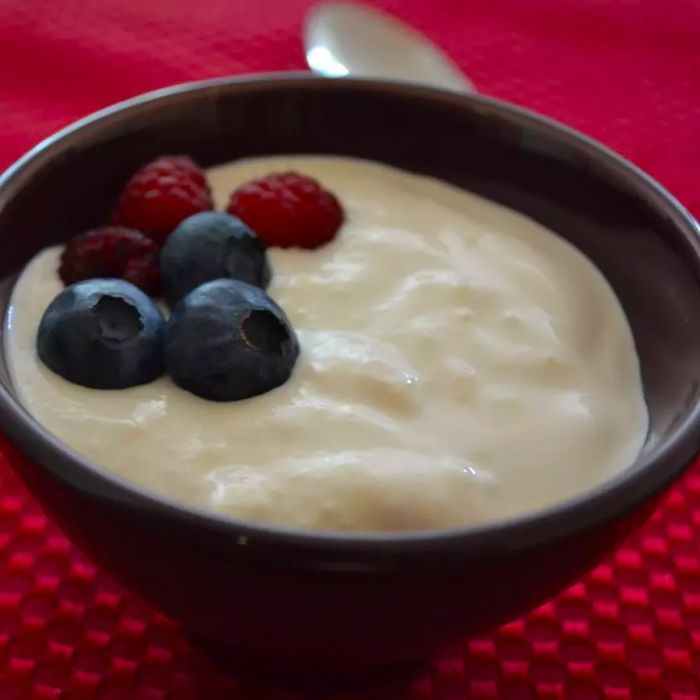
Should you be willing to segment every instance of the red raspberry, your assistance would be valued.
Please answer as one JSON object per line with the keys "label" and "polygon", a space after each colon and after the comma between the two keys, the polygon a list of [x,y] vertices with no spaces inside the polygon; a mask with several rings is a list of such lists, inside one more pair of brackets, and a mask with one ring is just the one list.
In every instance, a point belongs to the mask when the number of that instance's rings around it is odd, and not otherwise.
{"label": "red raspberry", "polygon": [[176,226],[184,219],[199,212],[213,209],[211,194],[204,174],[197,164],[186,156],[163,156],[143,166],[127,183],[121,195],[112,219],[112,223],[137,229],[161,245]]}
{"label": "red raspberry", "polygon": [[325,189],[314,179],[294,172],[272,174],[246,183],[232,193],[227,211],[239,217],[269,246],[316,248],[333,239],[344,220],[343,209],[334,195]]}
{"label": "red raspberry", "polygon": [[152,296],[158,294],[159,288],[158,246],[151,240],[136,230],[120,227],[103,227],[76,236],[69,240],[62,254],[59,275],[66,285],[83,280],[101,277],[119,278],[130,282]]}

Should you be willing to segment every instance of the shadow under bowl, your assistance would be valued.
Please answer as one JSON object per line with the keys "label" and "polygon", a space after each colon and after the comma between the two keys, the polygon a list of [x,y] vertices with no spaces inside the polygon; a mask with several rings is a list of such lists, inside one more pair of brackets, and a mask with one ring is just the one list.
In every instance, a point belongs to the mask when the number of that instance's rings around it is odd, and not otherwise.
{"label": "shadow under bowl", "polygon": [[700,442],[698,395],[700,375],[700,249],[697,224],[665,190],[630,164],[594,142],[551,121],[497,101],[406,85],[285,75],[191,83],[143,96],[96,114],[44,141],[0,178],[0,276],[14,275],[36,251],[104,221],[125,181],[138,166],[163,153],[187,153],[206,166],[264,153],[329,153],[371,159],[443,179],[525,213],[573,243],[599,267],[614,288],[630,320],[639,354],[651,425],[646,443],[634,466],[590,492],[541,512],[479,527],[390,535],[313,533],[239,521],[181,505],[118,479],[75,453],[37,424],[16,400],[0,351],[0,427],[20,452],[11,451],[17,472],[67,533],[97,562],[221,655],[305,678],[359,677],[411,663],[458,636],[475,633],[527,611],[582,575],[651,511],[658,496],[696,456]]}

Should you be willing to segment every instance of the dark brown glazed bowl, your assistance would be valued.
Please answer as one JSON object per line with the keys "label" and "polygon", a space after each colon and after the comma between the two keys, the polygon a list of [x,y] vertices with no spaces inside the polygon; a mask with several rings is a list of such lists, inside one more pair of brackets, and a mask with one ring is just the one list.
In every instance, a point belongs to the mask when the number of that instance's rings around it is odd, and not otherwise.
{"label": "dark brown glazed bowl", "polygon": [[651,422],[647,442],[635,465],[595,490],[539,513],[479,527],[390,535],[319,534],[240,521],[189,508],[111,476],[46,433],[18,404],[1,361],[0,427],[27,458],[14,461],[26,483],[65,530],[97,562],[185,627],[194,637],[238,660],[267,665],[268,670],[318,677],[351,676],[399,666],[423,657],[442,643],[512,618],[556,593],[593,565],[651,510],[656,498],[697,455],[700,444],[698,393],[700,378],[700,248],[697,224],[668,193],[632,165],[583,136],[541,117],[493,100],[404,85],[280,75],[214,81],[176,87],[141,97],[94,115],[48,139],[8,170],[0,181],[0,274],[10,276],[41,248],[104,221],[124,181],[142,163],[165,152],[188,153],[205,165],[266,153],[337,153],[373,159],[441,178],[522,211],[570,240],[596,263],[614,287],[630,319],[638,347]]}

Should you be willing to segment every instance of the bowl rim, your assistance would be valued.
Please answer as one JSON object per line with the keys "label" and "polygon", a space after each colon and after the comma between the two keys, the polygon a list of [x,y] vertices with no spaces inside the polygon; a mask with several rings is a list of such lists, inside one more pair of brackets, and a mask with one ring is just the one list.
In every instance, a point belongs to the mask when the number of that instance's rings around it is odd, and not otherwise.
{"label": "bowl rim", "polygon": [[[231,537],[231,543],[250,548],[285,545],[293,550],[309,549],[342,558],[382,555],[428,557],[450,549],[464,554],[498,550],[516,551],[569,536],[613,520],[647,501],[689,466],[700,450],[700,402],[698,398],[686,416],[642,461],[585,492],[541,509],[491,522],[430,530],[390,532],[315,530],[246,520],[187,504],[118,477],[72,449],[38,423],[4,385],[0,385],[0,428],[39,466],[68,487],[96,497]],[[689,252],[688,263],[694,265],[696,279],[700,280],[700,228],[691,214],[664,188],[641,169],[607,147],[568,126],[534,112],[491,97],[459,93],[416,84],[354,78],[323,79],[302,71],[233,76],[183,83],[149,92],[114,104],[74,122],[42,140],[0,175],[0,209],[40,167],[69,150],[71,143],[79,142],[127,112],[147,111],[154,105],[210,93],[244,91],[315,90],[393,93],[404,98],[445,104],[454,108],[494,115],[529,131],[544,135],[593,159],[597,166],[617,175],[642,198],[671,221]]]}

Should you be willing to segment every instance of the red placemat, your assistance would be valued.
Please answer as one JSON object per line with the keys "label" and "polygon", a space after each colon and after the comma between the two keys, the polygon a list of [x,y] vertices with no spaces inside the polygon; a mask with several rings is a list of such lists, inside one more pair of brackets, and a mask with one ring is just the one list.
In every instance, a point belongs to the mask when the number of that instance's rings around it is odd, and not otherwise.
{"label": "red placemat", "polygon": [[[587,132],[631,158],[664,183],[696,214],[700,212],[700,4],[695,0],[557,0],[473,0],[386,0],[376,3],[411,22],[440,42],[458,61],[482,91],[539,110]],[[409,688],[372,693],[373,698],[456,700],[461,698],[686,699],[700,697],[700,466],[694,467],[641,532],[583,581],[523,619],[445,652]],[[308,0],[146,0],[132,4],[117,0],[0,0],[0,166],[7,165],[35,142],[66,123],[117,100],[174,82],[234,73],[304,68],[299,32]],[[88,562],[52,525],[0,457],[0,700],[32,698],[100,699],[301,698],[305,696],[271,691],[217,673],[190,648],[174,624],[158,615]],[[12,448],[0,442],[4,455]]]}

